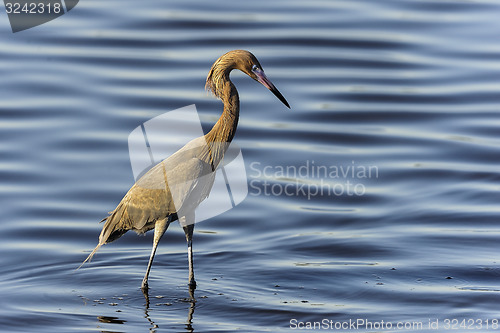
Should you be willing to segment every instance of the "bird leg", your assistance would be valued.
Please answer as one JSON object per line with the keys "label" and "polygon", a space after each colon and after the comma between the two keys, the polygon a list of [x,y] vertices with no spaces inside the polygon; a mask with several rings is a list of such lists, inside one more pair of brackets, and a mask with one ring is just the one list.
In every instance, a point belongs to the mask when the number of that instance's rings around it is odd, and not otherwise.
{"label": "bird leg", "polygon": [[170,221],[170,219],[162,219],[164,220],[160,220],[156,221],[155,226],[153,243],[153,247],[151,253],[147,268],[146,273],[142,282],[141,288],[143,292],[147,292],[148,288],[148,278],[154,257],[158,244],[163,235],[167,229],[169,225]]}
{"label": "bird leg", "polygon": [[192,251],[192,240],[194,228],[194,214],[190,214],[189,216],[186,216],[181,219],[181,225],[183,225],[183,229],[185,233],[188,247],[188,255],[189,275],[188,280],[189,278],[189,288],[192,290],[196,289],[196,282],[194,276],[193,254]]}
{"label": "bird leg", "polygon": [[192,244],[192,240],[194,228],[194,224],[191,224],[183,228],[186,235],[186,238],[188,246],[188,254],[189,276],[189,285],[190,289],[196,289],[196,282],[194,276],[194,266],[193,261]]}

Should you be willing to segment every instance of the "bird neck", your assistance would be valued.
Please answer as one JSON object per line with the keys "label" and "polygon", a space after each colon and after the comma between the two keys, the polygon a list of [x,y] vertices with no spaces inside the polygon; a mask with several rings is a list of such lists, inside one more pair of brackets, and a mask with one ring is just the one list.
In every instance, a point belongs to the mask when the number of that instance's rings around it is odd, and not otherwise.
{"label": "bird neck", "polygon": [[205,135],[205,137],[209,150],[210,160],[215,169],[217,167],[223,158],[225,153],[235,134],[239,118],[239,97],[236,88],[227,75],[219,92],[224,105],[223,113],[222,114],[210,132]]}

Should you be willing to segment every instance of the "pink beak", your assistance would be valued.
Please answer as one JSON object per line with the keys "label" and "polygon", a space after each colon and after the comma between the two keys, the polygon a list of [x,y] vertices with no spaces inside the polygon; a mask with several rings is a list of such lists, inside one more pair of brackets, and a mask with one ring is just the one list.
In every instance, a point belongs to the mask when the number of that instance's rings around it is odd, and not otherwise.
{"label": "pink beak", "polygon": [[288,103],[284,97],[267,77],[263,71],[259,69],[252,71],[256,74],[257,78],[258,83],[259,82],[267,88],[284,104],[289,108],[290,108],[289,104]]}

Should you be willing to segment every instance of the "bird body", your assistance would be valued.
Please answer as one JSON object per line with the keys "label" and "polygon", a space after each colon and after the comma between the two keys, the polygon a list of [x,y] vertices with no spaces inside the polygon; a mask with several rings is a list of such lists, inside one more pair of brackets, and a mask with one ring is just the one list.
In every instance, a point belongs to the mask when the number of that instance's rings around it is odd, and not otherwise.
{"label": "bird body", "polygon": [[[170,157],[157,164],[139,179],[130,189],[117,207],[105,220],[105,224],[100,237],[100,243],[108,243],[114,240],[130,229],[141,234],[153,229],[155,221],[171,217],[181,211],[189,211],[194,209],[208,196],[215,177],[211,164],[200,158],[202,145],[199,145],[201,137],[190,142]],[[191,171],[186,174],[186,170]]]}
{"label": "bird body", "polygon": [[192,237],[195,219],[194,211],[201,202],[208,197],[214,181],[217,169],[224,157],[226,151],[235,134],[239,117],[239,98],[237,90],[228,76],[232,69],[239,69],[264,85],[274,93],[285,105],[289,106],[284,98],[264,74],[259,62],[249,51],[235,50],[222,55],[213,65],[207,78],[206,87],[225,104],[223,113],[211,130],[205,135],[192,140],[174,154],[157,164],[141,177],[129,190],[115,209],[101,222],[105,222],[96,247],[82,264],[90,260],[100,247],[117,239],[129,230],[133,230],[140,234],[155,229],[152,251],[142,286],[143,291],[148,289],[148,277],[156,249],[159,241],[171,222],[179,220],[185,232],[188,245],[189,273],[189,285],[193,290],[196,285],[194,278],[192,254]]}

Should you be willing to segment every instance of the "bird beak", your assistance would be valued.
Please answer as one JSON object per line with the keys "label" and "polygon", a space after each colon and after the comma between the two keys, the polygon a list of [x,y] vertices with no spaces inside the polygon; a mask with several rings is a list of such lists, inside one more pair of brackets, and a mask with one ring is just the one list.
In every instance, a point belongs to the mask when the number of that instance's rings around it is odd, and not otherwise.
{"label": "bird beak", "polygon": [[259,69],[254,71],[257,77],[257,81],[259,82],[267,88],[284,104],[289,108],[290,108],[289,104],[288,103],[284,97],[273,84],[267,77],[263,71]]}

